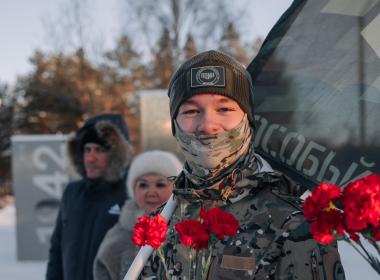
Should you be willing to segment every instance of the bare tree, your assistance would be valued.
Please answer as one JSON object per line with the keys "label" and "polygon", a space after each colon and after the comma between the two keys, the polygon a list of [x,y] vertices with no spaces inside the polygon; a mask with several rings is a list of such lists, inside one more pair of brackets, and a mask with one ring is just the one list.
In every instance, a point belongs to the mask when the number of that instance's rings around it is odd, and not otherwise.
{"label": "bare tree", "polygon": [[106,46],[106,35],[103,28],[98,22],[95,5],[94,1],[82,0],[65,0],[60,3],[56,12],[45,16],[42,20],[46,31],[46,37],[48,49],[52,53],[61,53],[68,54],[73,53],[80,49],[82,50],[85,57],[95,63],[101,63],[103,59],[103,54],[107,51]]}
{"label": "bare tree", "polygon": [[68,1],[62,2],[56,15],[49,15],[42,19],[45,26],[47,34],[47,40],[53,51],[57,53],[71,53],[79,49],[89,50],[93,34],[90,30],[91,26],[90,7],[88,4],[87,0],[70,0]]}
{"label": "bare tree", "polygon": [[199,43],[199,49],[203,50],[207,48],[217,48],[219,42],[227,22],[238,22],[244,14],[244,5],[234,5],[228,0],[213,1],[191,0],[164,0],[160,1],[148,0],[124,0],[124,17],[123,21],[124,33],[133,35],[131,37],[138,46],[147,46],[145,51],[149,57],[153,56],[156,51],[160,37],[164,29],[168,31],[169,36],[173,50],[173,67],[176,68],[185,58],[184,48],[187,41],[188,34],[191,34]]}

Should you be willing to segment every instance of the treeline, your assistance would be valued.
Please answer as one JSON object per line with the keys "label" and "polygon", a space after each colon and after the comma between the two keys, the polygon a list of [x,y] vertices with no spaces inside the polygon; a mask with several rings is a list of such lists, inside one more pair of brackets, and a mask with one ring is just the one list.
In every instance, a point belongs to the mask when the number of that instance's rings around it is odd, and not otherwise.
{"label": "treeline", "polygon": [[[196,36],[190,31],[186,32],[184,43],[180,44],[179,31],[174,32],[173,25],[161,26],[161,32],[148,57],[137,46],[132,44],[131,36],[125,35],[120,36],[114,48],[103,53],[100,60],[94,62],[84,47],[80,46],[72,52],[56,52],[44,53],[37,50],[29,60],[33,67],[31,72],[18,78],[16,84],[11,88],[4,84],[0,84],[0,192],[11,192],[11,167],[10,136],[17,134],[47,134],[68,133],[77,129],[87,117],[103,112],[118,112],[124,115],[131,131],[133,144],[139,149],[139,112],[138,91],[145,89],[165,89],[174,71],[181,62],[205,48],[201,34]],[[233,23],[223,24],[223,29],[220,35],[214,35],[214,46],[223,51],[232,55],[247,65],[257,51],[261,44],[262,39],[258,38],[249,44],[243,43],[238,32]],[[174,18],[178,12],[175,7],[171,5]]]}

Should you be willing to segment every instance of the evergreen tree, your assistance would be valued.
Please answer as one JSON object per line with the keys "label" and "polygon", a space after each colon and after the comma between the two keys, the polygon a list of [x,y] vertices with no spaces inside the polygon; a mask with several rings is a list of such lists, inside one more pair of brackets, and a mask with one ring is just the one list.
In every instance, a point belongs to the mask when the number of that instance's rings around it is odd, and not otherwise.
{"label": "evergreen tree", "polygon": [[37,51],[31,59],[34,69],[30,74],[20,78],[17,82],[16,93],[21,97],[15,108],[15,132],[31,134],[52,133],[66,133],[76,130],[86,118],[104,112],[115,112],[123,114],[126,118],[131,131],[132,141],[137,145],[139,136],[138,121],[138,103],[136,99],[136,89],[142,85],[135,81],[145,81],[145,73],[138,54],[132,49],[127,38],[122,36],[115,48],[104,55],[105,61],[103,65],[97,66],[90,62],[82,49],[71,55],[57,54],[45,55]]}
{"label": "evergreen tree", "polygon": [[231,21],[226,27],[222,36],[220,46],[220,50],[232,56],[242,63],[246,65],[247,65],[248,62],[246,53],[245,48],[241,45],[240,35]]}
{"label": "evergreen tree", "polygon": [[186,60],[190,58],[196,54],[197,54],[197,49],[195,41],[193,36],[190,32],[187,36],[187,39],[184,48],[185,61]]}
{"label": "evergreen tree", "polygon": [[0,196],[4,193],[9,191],[6,186],[10,180],[11,174],[11,169],[10,158],[11,154],[10,147],[10,140],[13,133],[13,126],[12,128],[13,116],[14,98],[9,96],[8,86],[4,84],[0,84],[0,127],[1,125],[0,134]]}
{"label": "evergreen tree", "polygon": [[47,133],[68,132],[74,130],[80,123],[83,117],[85,110],[82,106],[81,97],[89,103],[90,99],[88,92],[81,94],[81,90],[86,86],[83,82],[84,76],[82,72],[85,71],[86,66],[78,54],[71,57],[66,57],[61,54],[54,55],[50,57],[45,56],[40,52],[36,52],[31,61],[34,66],[34,71],[28,75],[20,78],[17,82],[16,90],[22,98],[22,102],[18,102],[16,109],[16,128],[19,133]]}
{"label": "evergreen tree", "polygon": [[18,103],[16,109],[16,127],[18,131],[25,133],[55,133],[60,132],[65,133],[75,130],[82,122],[84,118],[105,111],[116,111],[123,110],[125,106],[125,101],[119,92],[111,90],[105,81],[104,76],[102,71],[92,65],[86,58],[82,49],[71,55],[58,54],[50,56],[45,56],[39,52],[34,55],[31,61],[35,68],[33,72],[26,76],[19,79],[16,86],[16,90],[22,98],[22,102]]}
{"label": "evergreen tree", "polygon": [[155,71],[154,71],[157,83],[155,87],[162,88],[167,88],[169,82],[174,70],[174,63],[173,65],[174,58],[173,47],[172,42],[170,38],[169,30],[165,27],[158,43],[158,48],[154,56],[154,60]]}
{"label": "evergreen tree", "polygon": [[105,61],[101,68],[107,90],[113,96],[119,96],[123,101],[118,111],[125,115],[129,128],[132,142],[138,151],[140,142],[139,115],[139,105],[137,93],[137,90],[144,88],[150,88],[154,87],[154,83],[147,73],[147,67],[142,64],[141,60],[141,56],[133,47],[128,37],[124,35],[119,38],[115,48],[105,54]]}

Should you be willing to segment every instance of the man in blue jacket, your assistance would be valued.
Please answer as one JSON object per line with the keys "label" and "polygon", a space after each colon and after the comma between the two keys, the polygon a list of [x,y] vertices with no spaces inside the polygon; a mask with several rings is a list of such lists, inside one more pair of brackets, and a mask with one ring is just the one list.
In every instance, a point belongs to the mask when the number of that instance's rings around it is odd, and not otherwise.
{"label": "man in blue jacket", "polygon": [[121,207],[126,199],[125,186],[125,177],[132,155],[132,149],[129,142],[128,129],[123,117],[118,114],[101,114],[89,119],[68,142],[68,153],[74,168],[83,177],[78,181],[70,183],[66,188],[62,198],[61,205],[56,224],[52,237],[46,276],[47,280],[65,279],[70,280],[88,280],[93,279],[92,270],[93,262],[100,244],[107,231],[117,222]]}

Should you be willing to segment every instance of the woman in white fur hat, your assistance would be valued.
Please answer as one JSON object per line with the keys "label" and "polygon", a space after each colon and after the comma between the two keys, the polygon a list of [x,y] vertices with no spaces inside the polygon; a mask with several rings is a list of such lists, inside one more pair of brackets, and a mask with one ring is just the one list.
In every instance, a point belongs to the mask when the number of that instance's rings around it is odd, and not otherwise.
{"label": "woman in white fur hat", "polygon": [[150,213],[155,210],[169,199],[173,189],[173,185],[167,178],[178,175],[182,169],[182,164],[173,153],[157,150],[140,153],[133,161],[130,167],[127,182],[127,190],[129,198],[124,205],[118,223],[108,231],[98,251],[94,264],[94,280],[111,280],[123,279],[139,248],[135,246],[131,240],[133,232],[133,228],[139,216]]}

